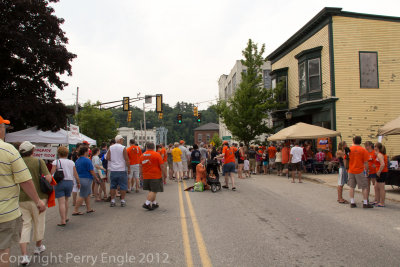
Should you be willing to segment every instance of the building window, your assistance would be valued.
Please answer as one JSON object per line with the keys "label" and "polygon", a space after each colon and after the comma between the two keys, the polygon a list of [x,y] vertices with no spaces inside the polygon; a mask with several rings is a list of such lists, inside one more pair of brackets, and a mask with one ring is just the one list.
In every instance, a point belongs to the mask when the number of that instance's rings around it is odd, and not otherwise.
{"label": "building window", "polygon": [[202,141],[202,134],[198,134],[198,143],[201,143]]}
{"label": "building window", "polygon": [[379,88],[378,69],[378,65],[377,52],[359,52],[359,57],[360,79],[360,87],[363,88]]}
{"label": "building window", "polygon": [[225,87],[224,92],[224,98],[227,99],[228,97],[227,92],[228,94],[227,90],[227,87]]}
{"label": "building window", "polygon": [[305,50],[295,56],[298,61],[298,69],[299,91],[299,95],[300,103],[306,101],[320,99],[322,98],[321,77],[321,54],[322,46],[306,50]]}
{"label": "building window", "polygon": [[270,73],[272,71],[268,70],[263,70],[263,80],[264,88],[271,89],[272,87],[272,83]]}
{"label": "building window", "polygon": [[288,96],[287,92],[288,92],[287,82],[288,72],[288,68],[284,68],[280,69],[277,69],[273,71],[270,72],[271,80],[271,89],[274,90],[279,90],[275,93],[277,93],[276,100],[280,103],[282,104],[282,108],[287,108],[288,104]]}
{"label": "building window", "polygon": [[210,141],[210,134],[207,134],[206,137],[206,142],[209,143]]}

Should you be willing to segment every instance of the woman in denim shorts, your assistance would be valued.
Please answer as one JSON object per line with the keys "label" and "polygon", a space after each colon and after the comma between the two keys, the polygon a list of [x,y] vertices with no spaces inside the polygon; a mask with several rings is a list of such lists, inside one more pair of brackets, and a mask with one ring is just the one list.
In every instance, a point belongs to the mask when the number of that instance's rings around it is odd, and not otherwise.
{"label": "woman in denim shorts", "polygon": [[75,206],[74,211],[72,215],[75,216],[79,215],[83,215],[83,213],[79,212],[79,208],[85,200],[86,205],[87,213],[91,213],[96,210],[91,209],[89,196],[91,192],[91,186],[94,179],[99,180],[94,171],[94,168],[91,161],[88,157],[89,156],[89,152],[87,147],[81,147],[79,153],[79,159],[75,162],[76,170],[79,176],[81,186],[80,188],[79,197]]}
{"label": "woman in denim shorts", "polygon": [[68,148],[62,146],[58,148],[58,160],[53,161],[52,165],[51,174],[53,175],[58,170],[62,170],[64,174],[64,178],[55,186],[55,197],[57,198],[59,206],[59,211],[61,219],[59,226],[64,227],[69,220],[67,217],[68,211],[68,201],[71,195],[73,187],[74,179],[78,187],[80,187],[80,181],[75,167],[75,163],[71,160],[67,159],[68,153]]}

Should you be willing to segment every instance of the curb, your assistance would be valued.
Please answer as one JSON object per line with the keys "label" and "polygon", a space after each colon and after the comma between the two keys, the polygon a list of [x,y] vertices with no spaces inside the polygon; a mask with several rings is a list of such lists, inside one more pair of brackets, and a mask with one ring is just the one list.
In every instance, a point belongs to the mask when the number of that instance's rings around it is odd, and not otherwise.
{"label": "curb", "polygon": [[[338,187],[330,184],[327,184],[326,182],[322,180],[317,178],[313,178],[308,176],[302,176],[302,179],[312,182],[321,184],[325,184],[327,186],[334,188]],[[396,199],[391,197],[391,193],[386,193],[386,195],[385,199],[388,200],[395,202],[400,203],[400,199]],[[361,194],[361,190],[356,189],[356,191],[354,192]],[[349,191],[349,188],[344,187],[344,191],[345,190]],[[370,196],[375,196],[372,194],[370,194]]]}

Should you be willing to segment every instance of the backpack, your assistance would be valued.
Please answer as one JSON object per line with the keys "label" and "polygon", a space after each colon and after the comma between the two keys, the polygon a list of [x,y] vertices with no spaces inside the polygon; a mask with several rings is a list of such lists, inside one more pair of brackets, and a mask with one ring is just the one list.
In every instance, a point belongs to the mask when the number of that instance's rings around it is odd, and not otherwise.
{"label": "backpack", "polygon": [[103,169],[104,167],[107,171],[108,164],[108,160],[107,162],[106,157],[107,152],[102,151],[99,155],[100,160],[101,158]]}

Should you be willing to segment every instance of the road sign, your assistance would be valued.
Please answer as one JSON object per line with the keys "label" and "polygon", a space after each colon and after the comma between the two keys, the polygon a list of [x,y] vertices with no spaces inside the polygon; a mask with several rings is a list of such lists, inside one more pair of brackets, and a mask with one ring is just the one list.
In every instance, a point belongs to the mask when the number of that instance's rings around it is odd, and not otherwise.
{"label": "road sign", "polygon": [[231,140],[231,136],[222,136],[222,140],[226,141]]}

